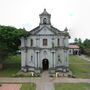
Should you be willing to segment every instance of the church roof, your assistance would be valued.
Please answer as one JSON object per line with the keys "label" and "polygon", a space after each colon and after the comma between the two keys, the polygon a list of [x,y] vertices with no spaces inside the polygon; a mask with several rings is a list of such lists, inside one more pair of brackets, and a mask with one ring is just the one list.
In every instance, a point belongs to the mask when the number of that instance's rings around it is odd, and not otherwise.
{"label": "church roof", "polygon": [[39,30],[40,27],[38,25],[37,27],[33,29],[28,33],[32,34],[36,33],[35,32]]}
{"label": "church roof", "polygon": [[44,10],[40,15],[40,16],[44,15],[48,15],[51,16],[51,14],[49,14],[46,10],[45,8]]}
{"label": "church roof", "polygon": [[77,45],[69,45],[69,48],[74,49],[78,49],[81,48]]}
{"label": "church roof", "polygon": [[56,34],[61,33],[63,32],[59,30],[52,26],[50,27],[52,28],[50,28],[46,26],[43,26],[40,30],[40,27],[38,26],[29,32],[31,33],[29,34],[33,34],[34,35],[45,27],[47,28]]}
{"label": "church roof", "polygon": [[41,29],[40,26],[38,26],[29,32],[31,35],[35,35],[45,27],[49,29],[51,31],[56,35],[64,35],[69,36],[69,34],[64,32],[65,31],[61,31],[56,28],[52,26],[50,28],[46,26],[43,26]]}
{"label": "church roof", "polygon": [[[64,31],[61,31],[54,27],[50,24],[45,24],[41,23],[41,24],[29,32],[30,35],[37,35],[37,33],[39,33],[42,29],[43,31],[43,28],[47,28],[47,30],[51,31],[54,35],[58,35],[69,36],[70,37],[68,32],[67,31],[68,29],[66,27]],[[50,18],[51,14],[49,14],[46,10],[45,8],[44,10],[40,15],[41,17],[45,15],[45,16],[49,16]],[[42,20],[41,19],[41,21],[42,21]],[[40,34],[38,34],[38,35],[39,35]]]}

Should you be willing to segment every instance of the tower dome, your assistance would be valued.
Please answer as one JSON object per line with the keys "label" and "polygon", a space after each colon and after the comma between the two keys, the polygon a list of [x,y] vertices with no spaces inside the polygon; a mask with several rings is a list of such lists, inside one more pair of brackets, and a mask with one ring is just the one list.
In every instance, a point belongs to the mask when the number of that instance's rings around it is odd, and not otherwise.
{"label": "tower dome", "polygon": [[51,18],[51,14],[49,14],[46,10],[45,8],[44,11],[39,15],[40,17],[40,25],[50,25],[51,24],[50,19]]}

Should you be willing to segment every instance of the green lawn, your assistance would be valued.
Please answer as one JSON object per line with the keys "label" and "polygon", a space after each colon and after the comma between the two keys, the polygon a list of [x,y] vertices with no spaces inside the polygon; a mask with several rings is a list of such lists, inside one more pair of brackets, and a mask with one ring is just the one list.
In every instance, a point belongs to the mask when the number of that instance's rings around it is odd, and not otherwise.
{"label": "green lawn", "polygon": [[36,90],[36,85],[32,83],[33,84],[22,84],[21,89],[19,90]]}
{"label": "green lawn", "polygon": [[21,60],[20,62],[21,58],[20,60],[20,55],[16,55],[14,56],[10,56],[4,63],[4,67],[1,71],[0,69],[0,77],[10,77],[14,74],[15,74],[20,70],[21,66]]}
{"label": "green lawn", "polygon": [[82,83],[76,84],[70,84],[64,83],[66,84],[56,83],[55,86],[55,90],[90,90],[90,84],[84,84],[86,83],[80,84]]}
{"label": "green lawn", "polygon": [[5,69],[0,71],[0,77],[11,77],[15,74],[21,69],[19,68],[7,68]]}
{"label": "green lawn", "polygon": [[[79,78],[90,78],[90,62],[85,60],[82,60],[80,57],[76,56],[70,56],[70,69],[75,76]],[[6,77],[11,77],[12,75],[17,73],[21,68],[21,60],[20,55],[14,55],[16,56],[11,56],[4,62],[5,64],[5,68],[2,70],[0,70],[0,77],[3,77],[1,76]]]}
{"label": "green lawn", "polygon": [[79,78],[90,78],[90,62],[82,59],[78,56],[70,56],[70,63],[69,61],[70,65],[70,69],[75,76]]}

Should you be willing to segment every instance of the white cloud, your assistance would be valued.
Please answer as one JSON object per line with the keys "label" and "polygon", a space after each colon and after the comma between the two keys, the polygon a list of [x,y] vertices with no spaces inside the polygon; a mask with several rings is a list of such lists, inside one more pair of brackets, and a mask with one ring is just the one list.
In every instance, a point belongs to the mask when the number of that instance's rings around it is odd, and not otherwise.
{"label": "white cloud", "polygon": [[62,30],[67,26],[70,30],[69,29],[72,39],[74,39],[76,37],[80,38],[79,37],[83,39],[88,38],[90,39],[89,33],[90,25],[90,9],[89,11],[90,5],[90,0],[0,0],[0,24],[3,25],[9,25],[14,26],[19,28],[23,28],[24,27],[28,30],[30,30],[39,25],[39,14],[42,13],[43,9],[46,8],[48,12],[52,15],[51,20],[53,25],[59,29]]}

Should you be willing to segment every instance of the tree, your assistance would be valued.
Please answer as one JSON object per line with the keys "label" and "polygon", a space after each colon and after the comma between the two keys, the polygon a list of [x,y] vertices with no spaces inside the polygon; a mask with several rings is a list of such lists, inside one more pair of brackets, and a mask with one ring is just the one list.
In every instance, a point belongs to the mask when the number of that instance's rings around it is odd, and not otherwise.
{"label": "tree", "polygon": [[75,38],[74,43],[80,46],[80,49],[81,53],[86,54],[90,56],[90,39],[85,39],[83,43],[80,37],[79,39]]}
{"label": "tree", "polygon": [[90,56],[90,39],[85,39],[83,43],[84,47],[84,52],[85,54]]}
{"label": "tree", "polygon": [[77,44],[80,48],[80,53],[82,53],[82,55],[84,51],[83,48],[83,44],[81,38],[75,38],[74,43],[75,44]]}
{"label": "tree", "polygon": [[80,37],[78,40],[78,44],[81,45],[82,43],[82,41]]}
{"label": "tree", "polygon": [[90,48],[90,40],[89,39],[85,39],[83,43],[85,49],[86,48]]}
{"label": "tree", "polygon": [[24,37],[27,36],[27,33],[25,29],[18,29],[14,27],[8,26],[1,26],[0,24],[0,63],[1,63],[9,56],[7,55],[13,54],[19,49],[20,43],[20,39],[23,35]]}
{"label": "tree", "polygon": [[79,39],[77,38],[74,39],[75,44],[81,45],[82,43],[82,41],[80,37]]}
{"label": "tree", "polygon": [[76,37],[74,40],[75,44],[79,43],[78,42],[78,39]]}

